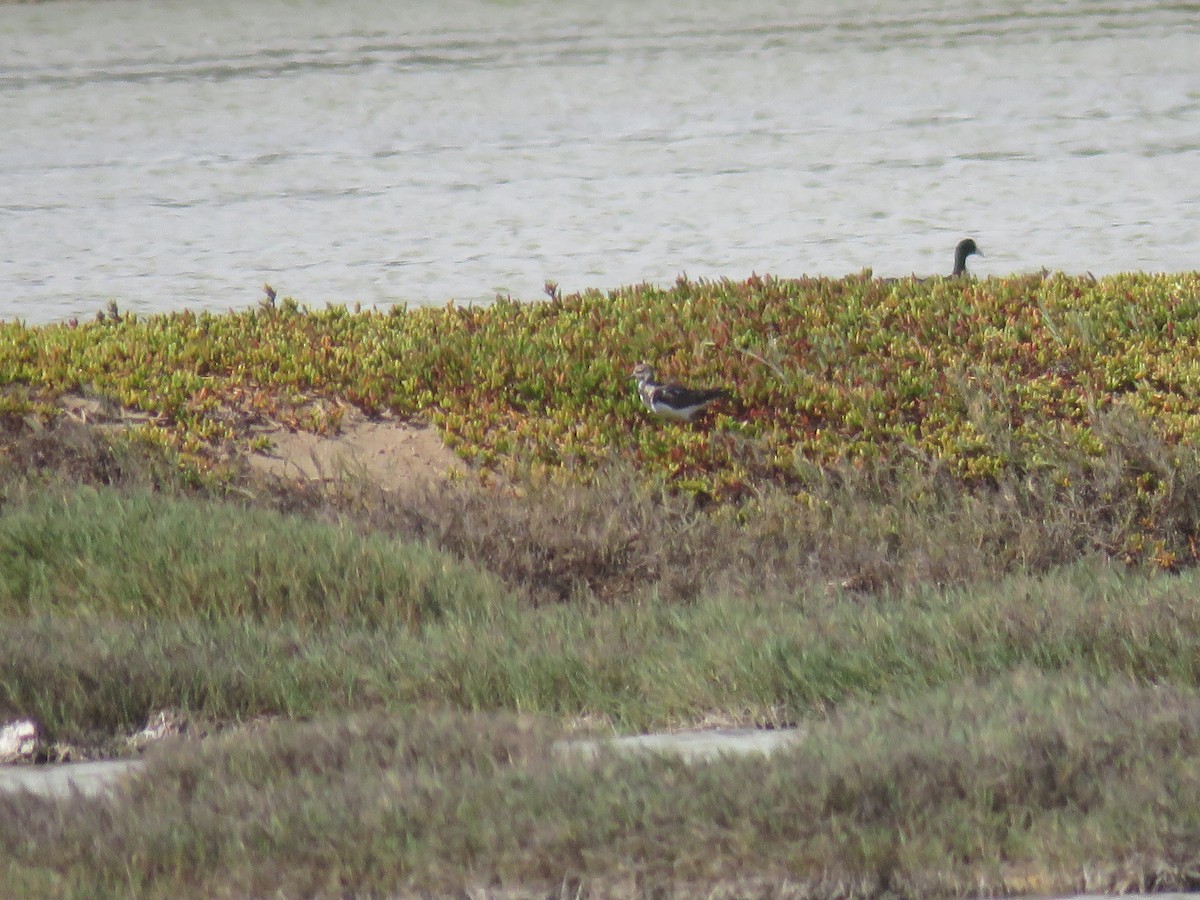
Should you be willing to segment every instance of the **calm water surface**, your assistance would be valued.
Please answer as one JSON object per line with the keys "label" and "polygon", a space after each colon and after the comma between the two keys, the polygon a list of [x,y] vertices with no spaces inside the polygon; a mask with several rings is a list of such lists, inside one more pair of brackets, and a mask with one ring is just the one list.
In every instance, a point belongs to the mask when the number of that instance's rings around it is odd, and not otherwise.
{"label": "calm water surface", "polygon": [[1200,4],[1047,0],[980,5],[887,0],[836,2],[653,0],[514,0],[507,2],[256,0],[89,0],[0,7],[0,317],[41,322],[92,314],[111,298],[138,312],[239,307],[258,302],[263,281],[307,303],[420,304],[488,300],[498,292],[535,300],[549,278],[570,290],[676,278],[873,271],[882,275],[947,271],[956,239],[973,234],[988,255],[971,263],[979,276],[1050,268],[1076,272],[1200,269]]}

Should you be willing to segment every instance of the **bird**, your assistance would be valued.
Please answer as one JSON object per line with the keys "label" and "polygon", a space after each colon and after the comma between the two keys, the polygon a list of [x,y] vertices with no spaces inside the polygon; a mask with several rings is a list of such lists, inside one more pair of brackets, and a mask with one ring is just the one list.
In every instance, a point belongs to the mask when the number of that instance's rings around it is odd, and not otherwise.
{"label": "bird", "polygon": [[955,250],[954,267],[950,277],[956,277],[966,274],[966,259],[971,255],[983,255],[972,238],[965,238],[958,243]]}
{"label": "bird", "polygon": [[729,392],[722,388],[710,388],[698,389],[686,387],[676,383],[661,383],[656,380],[654,368],[645,362],[639,362],[629,376],[637,381],[639,394],[647,409],[656,415],[678,421],[689,422],[701,411],[714,401],[729,397]]}
{"label": "bird", "polygon": [[[971,255],[983,256],[976,243],[972,238],[965,238],[956,245],[955,252],[954,267],[950,277],[959,277],[968,274],[966,270],[966,259]],[[920,283],[930,283],[939,280],[944,276],[921,277],[909,276],[909,278],[886,277],[881,279],[883,283],[891,285],[910,280]]]}

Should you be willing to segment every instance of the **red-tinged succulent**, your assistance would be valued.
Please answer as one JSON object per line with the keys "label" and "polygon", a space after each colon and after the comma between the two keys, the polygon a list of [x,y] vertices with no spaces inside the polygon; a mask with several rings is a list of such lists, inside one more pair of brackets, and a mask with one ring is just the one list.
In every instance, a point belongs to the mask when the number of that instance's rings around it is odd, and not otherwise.
{"label": "red-tinged succulent", "polygon": [[[775,481],[801,490],[814,471],[836,461],[925,459],[945,465],[966,481],[992,481],[1055,465],[1064,448],[1100,459],[1106,439],[1095,431],[1096,417],[1119,406],[1135,412],[1170,445],[1200,443],[1200,275],[1120,275],[1097,280],[1065,276],[889,283],[867,277],[679,281],[667,288],[640,285],[524,303],[502,298],[488,306],[352,312],[343,307],[309,310],[290,300],[223,315],[180,313],[139,319],[127,313],[72,327],[0,323],[0,415],[44,414],[61,395],[82,391],[152,415],[157,437],[203,460],[213,446],[252,439],[235,424],[268,416],[322,432],[337,429],[336,403],[431,421],[463,457],[482,464],[538,464],[582,473],[614,456],[632,460],[649,475],[718,498],[741,498],[753,485]],[[627,376],[639,360],[653,361],[661,377],[728,387],[730,400],[690,425],[647,417]]]}

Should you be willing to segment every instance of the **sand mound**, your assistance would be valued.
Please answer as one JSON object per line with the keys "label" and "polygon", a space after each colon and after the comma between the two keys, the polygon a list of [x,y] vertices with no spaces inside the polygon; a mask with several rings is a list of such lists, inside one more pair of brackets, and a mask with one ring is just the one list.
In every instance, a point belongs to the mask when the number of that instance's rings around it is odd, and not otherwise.
{"label": "sand mound", "polygon": [[[249,453],[248,462],[258,471],[282,477],[311,481],[321,481],[345,476],[362,477],[388,490],[396,490],[465,470],[465,465],[442,442],[432,427],[388,417],[369,419],[353,407],[340,407],[341,420],[338,433],[324,436],[294,429],[275,421],[257,424],[241,423],[243,437],[266,438],[270,444],[268,451]],[[94,427],[115,429],[158,421],[155,416],[124,408],[110,401],[77,395],[67,395],[60,400],[65,416]]]}
{"label": "sand mound", "polygon": [[339,434],[326,436],[288,429],[280,424],[255,428],[256,435],[265,436],[272,442],[269,450],[252,454],[249,458],[251,465],[260,471],[284,477],[312,480],[324,480],[348,475],[363,477],[387,489],[400,490],[414,483],[443,477],[454,471],[463,471],[463,464],[442,442],[434,428],[387,419],[367,420],[359,411],[346,411]]}

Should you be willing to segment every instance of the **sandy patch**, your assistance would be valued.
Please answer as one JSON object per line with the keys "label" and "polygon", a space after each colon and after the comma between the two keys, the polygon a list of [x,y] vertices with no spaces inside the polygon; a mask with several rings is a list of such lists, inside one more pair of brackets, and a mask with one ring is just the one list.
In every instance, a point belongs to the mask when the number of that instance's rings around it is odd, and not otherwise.
{"label": "sandy patch", "polygon": [[291,430],[279,425],[255,427],[254,435],[267,437],[272,443],[268,451],[250,454],[249,460],[252,467],[260,471],[283,477],[310,480],[327,480],[345,476],[365,478],[388,490],[399,490],[416,483],[442,478],[453,472],[464,472],[463,463],[443,443],[433,428],[389,419],[369,420],[356,410],[346,410],[338,435],[326,436]]}
{"label": "sandy patch", "polygon": [[[391,491],[466,471],[465,463],[444,445],[434,428],[386,416],[370,420],[354,407],[338,406],[341,417],[338,433],[324,436],[294,429],[275,421],[264,422],[248,417],[240,420],[237,412],[230,413],[242,438],[265,438],[271,443],[266,451],[248,453],[248,462],[255,470],[280,477],[311,481],[325,481],[347,476],[360,477]],[[166,424],[162,417],[130,410],[105,399],[68,394],[59,400],[65,416],[95,427],[116,429],[141,424]]]}

